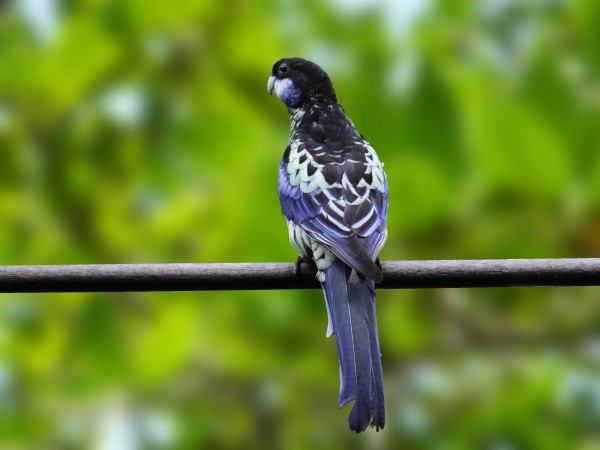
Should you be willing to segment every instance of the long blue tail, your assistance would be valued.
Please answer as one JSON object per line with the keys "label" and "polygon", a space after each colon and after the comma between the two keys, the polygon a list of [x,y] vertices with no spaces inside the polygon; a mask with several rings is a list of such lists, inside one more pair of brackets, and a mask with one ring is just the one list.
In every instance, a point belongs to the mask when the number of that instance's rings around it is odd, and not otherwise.
{"label": "long blue tail", "polygon": [[378,430],[384,427],[385,421],[382,370],[375,311],[375,296],[374,281],[367,279],[360,279],[348,281],[351,269],[338,259],[325,272],[325,280],[322,284],[327,305],[330,323],[327,334],[335,333],[340,367],[340,391],[338,402],[340,408],[354,400],[354,404],[348,418],[350,429],[356,432],[362,432],[370,425]]}

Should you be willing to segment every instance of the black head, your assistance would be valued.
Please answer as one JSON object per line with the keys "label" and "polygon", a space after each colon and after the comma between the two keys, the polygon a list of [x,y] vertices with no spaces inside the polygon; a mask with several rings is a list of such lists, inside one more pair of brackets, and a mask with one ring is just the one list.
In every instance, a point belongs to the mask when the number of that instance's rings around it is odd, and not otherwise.
{"label": "black head", "polygon": [[276,62],[273,67],[271,75],[268,82],[268,91],[270,95],[274,91],[279,98],[290,108],[294,108],[301,107],[312,102],[336,102],[336,96],[330,79],[326,72],[318,65],[302,58],[285,58]]}

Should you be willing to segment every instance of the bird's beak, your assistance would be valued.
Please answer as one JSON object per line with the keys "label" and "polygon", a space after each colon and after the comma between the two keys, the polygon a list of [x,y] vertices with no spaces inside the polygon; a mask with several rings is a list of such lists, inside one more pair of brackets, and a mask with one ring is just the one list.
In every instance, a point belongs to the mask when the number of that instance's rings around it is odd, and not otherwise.
{"label": "bird's beak", "polygon": [[268,94],[271,95],[274,89],[276,78],[274,75],[271,75],[268,80],[267,87]]}

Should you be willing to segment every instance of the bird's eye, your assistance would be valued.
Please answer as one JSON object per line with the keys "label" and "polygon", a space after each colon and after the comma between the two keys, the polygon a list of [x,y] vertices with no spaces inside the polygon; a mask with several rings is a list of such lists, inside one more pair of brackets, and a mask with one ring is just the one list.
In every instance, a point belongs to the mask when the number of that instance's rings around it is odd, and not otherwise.
{"label": "bird's eye", "polygon": [[279,66],[279,73],[283,75],[287,73],[289,70],[289,68],[287,64],[284,63]]}

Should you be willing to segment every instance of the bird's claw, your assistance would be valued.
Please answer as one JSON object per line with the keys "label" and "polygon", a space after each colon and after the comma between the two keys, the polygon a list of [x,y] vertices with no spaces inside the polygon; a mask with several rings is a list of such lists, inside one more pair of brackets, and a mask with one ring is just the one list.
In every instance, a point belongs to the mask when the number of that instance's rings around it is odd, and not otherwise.
{"label": "bird's claw", "polygon": [[295,274],[298,278],[310,275],[310,276],[314,277],[317,271],[317,267],[315,262],[310,258],[303,256],[299,256],[297,259],[295,269]]}
{"label": "bird's claw", "polygon": [[376,256],[375,263],[379,269],[379,270],[383,272],[383,271],[380,259],[381,258],[377,257]]}

